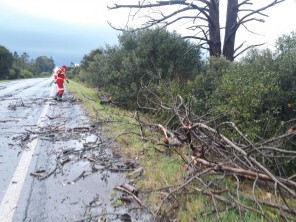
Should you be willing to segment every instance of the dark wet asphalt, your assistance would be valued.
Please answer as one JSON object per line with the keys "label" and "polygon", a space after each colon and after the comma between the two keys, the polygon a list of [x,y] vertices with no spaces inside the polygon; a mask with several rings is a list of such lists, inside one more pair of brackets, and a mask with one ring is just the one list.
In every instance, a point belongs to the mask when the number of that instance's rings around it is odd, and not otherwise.
{"label": "dark wet asphalt", "polygon": [[[21,186],[21,191],[16,200],[15,207],[11,210],[0,212],[0,218],[5,221],[51,221],[92,221],[105,221],[121,221],[121,215],[126,214],[131,216],[132,221],[151,221],[152,217],[147,212],[140,209],[136,202],[125,206],[115,207],[118,203],[117,199],[120,194],[112,189],[117,185],[130,182],[125,178],[124,173],[109,171],[123,164],[121,160],[114,158],[110,149],[105,145],[109,143],[100,132],[100,125],[91,123],[85,112],[81,109],[80,102],[66,92],[63,102],[58,102],[52,99],[54,85],[50,86],[51,78],[38,79],[15,81],[7,83],[0,83],[0,198],[1,204],[0,209],[5,209],[11,200],[16,197],[10,198],[8,190],[16,184],[22,184],[15,177],[17,167],[22,169],[19,162],[24,153],[34,150],[29,165],[24,182]],[[3,212],[13,212],[12,218],[3,214]],[[33,140],[36,144],[33,149],[30,144]]]}

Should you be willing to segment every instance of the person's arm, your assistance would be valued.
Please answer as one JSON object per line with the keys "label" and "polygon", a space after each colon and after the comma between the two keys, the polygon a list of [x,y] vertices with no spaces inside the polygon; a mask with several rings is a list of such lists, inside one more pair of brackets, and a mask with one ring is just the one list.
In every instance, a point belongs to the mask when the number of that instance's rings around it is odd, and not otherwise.
{"label": "person's arm", "polygon": [[53,77],[53,81],[56,85],[57,76],[57,73],[54,73]]}

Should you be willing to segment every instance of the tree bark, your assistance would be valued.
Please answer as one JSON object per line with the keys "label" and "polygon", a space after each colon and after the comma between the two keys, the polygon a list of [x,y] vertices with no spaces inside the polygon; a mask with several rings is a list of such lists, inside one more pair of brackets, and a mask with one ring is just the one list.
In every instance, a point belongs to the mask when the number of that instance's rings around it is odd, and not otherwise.
{"label": "tree bark", "polygon": [[219,57],[221,54],[221,42],[220,29],[219,10],[219,0],[211,0],[211,2],[209,5],[209,19],[208,23],[209,27],[209,43],[208,41],[210,54],[212,56]]}
{"label": "tree bark", "polygon": [[236,32],[238,28],[238,24],[237,20],[238,16],[238,0],[228,0],[227,7],[227,13],[226,22],[225,35],[223,47],[223,54],[228,60],[233,61],[234,59],[234,50],[235,42]]}

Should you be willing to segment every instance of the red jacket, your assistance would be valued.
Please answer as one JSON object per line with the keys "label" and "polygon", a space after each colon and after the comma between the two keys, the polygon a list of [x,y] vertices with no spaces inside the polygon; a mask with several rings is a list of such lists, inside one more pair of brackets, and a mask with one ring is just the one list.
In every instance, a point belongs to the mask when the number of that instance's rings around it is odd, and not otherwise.
{"label": "red jacket", "polygon": [[56,72],[56,75],[54,77],[56,82],[59,83],[64,83],[64,82],[66,79],[66,72],[65,74],[64,70],[60,69]]}

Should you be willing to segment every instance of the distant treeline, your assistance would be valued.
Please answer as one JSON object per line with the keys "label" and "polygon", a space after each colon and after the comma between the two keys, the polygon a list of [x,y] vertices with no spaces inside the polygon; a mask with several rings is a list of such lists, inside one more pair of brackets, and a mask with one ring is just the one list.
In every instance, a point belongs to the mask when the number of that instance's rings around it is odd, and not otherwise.
{"label": "distant treeline", "polygon": [[25,52],[19,56],[17,52],[12,53],[4,46],[0,45],[0,79],[10,79],[29,78],[47,75],[51,73],[55,66],[54,61],[52,57],[48,58],[47,56],[40,56],[35,59],[30,59],[30,56]]}

